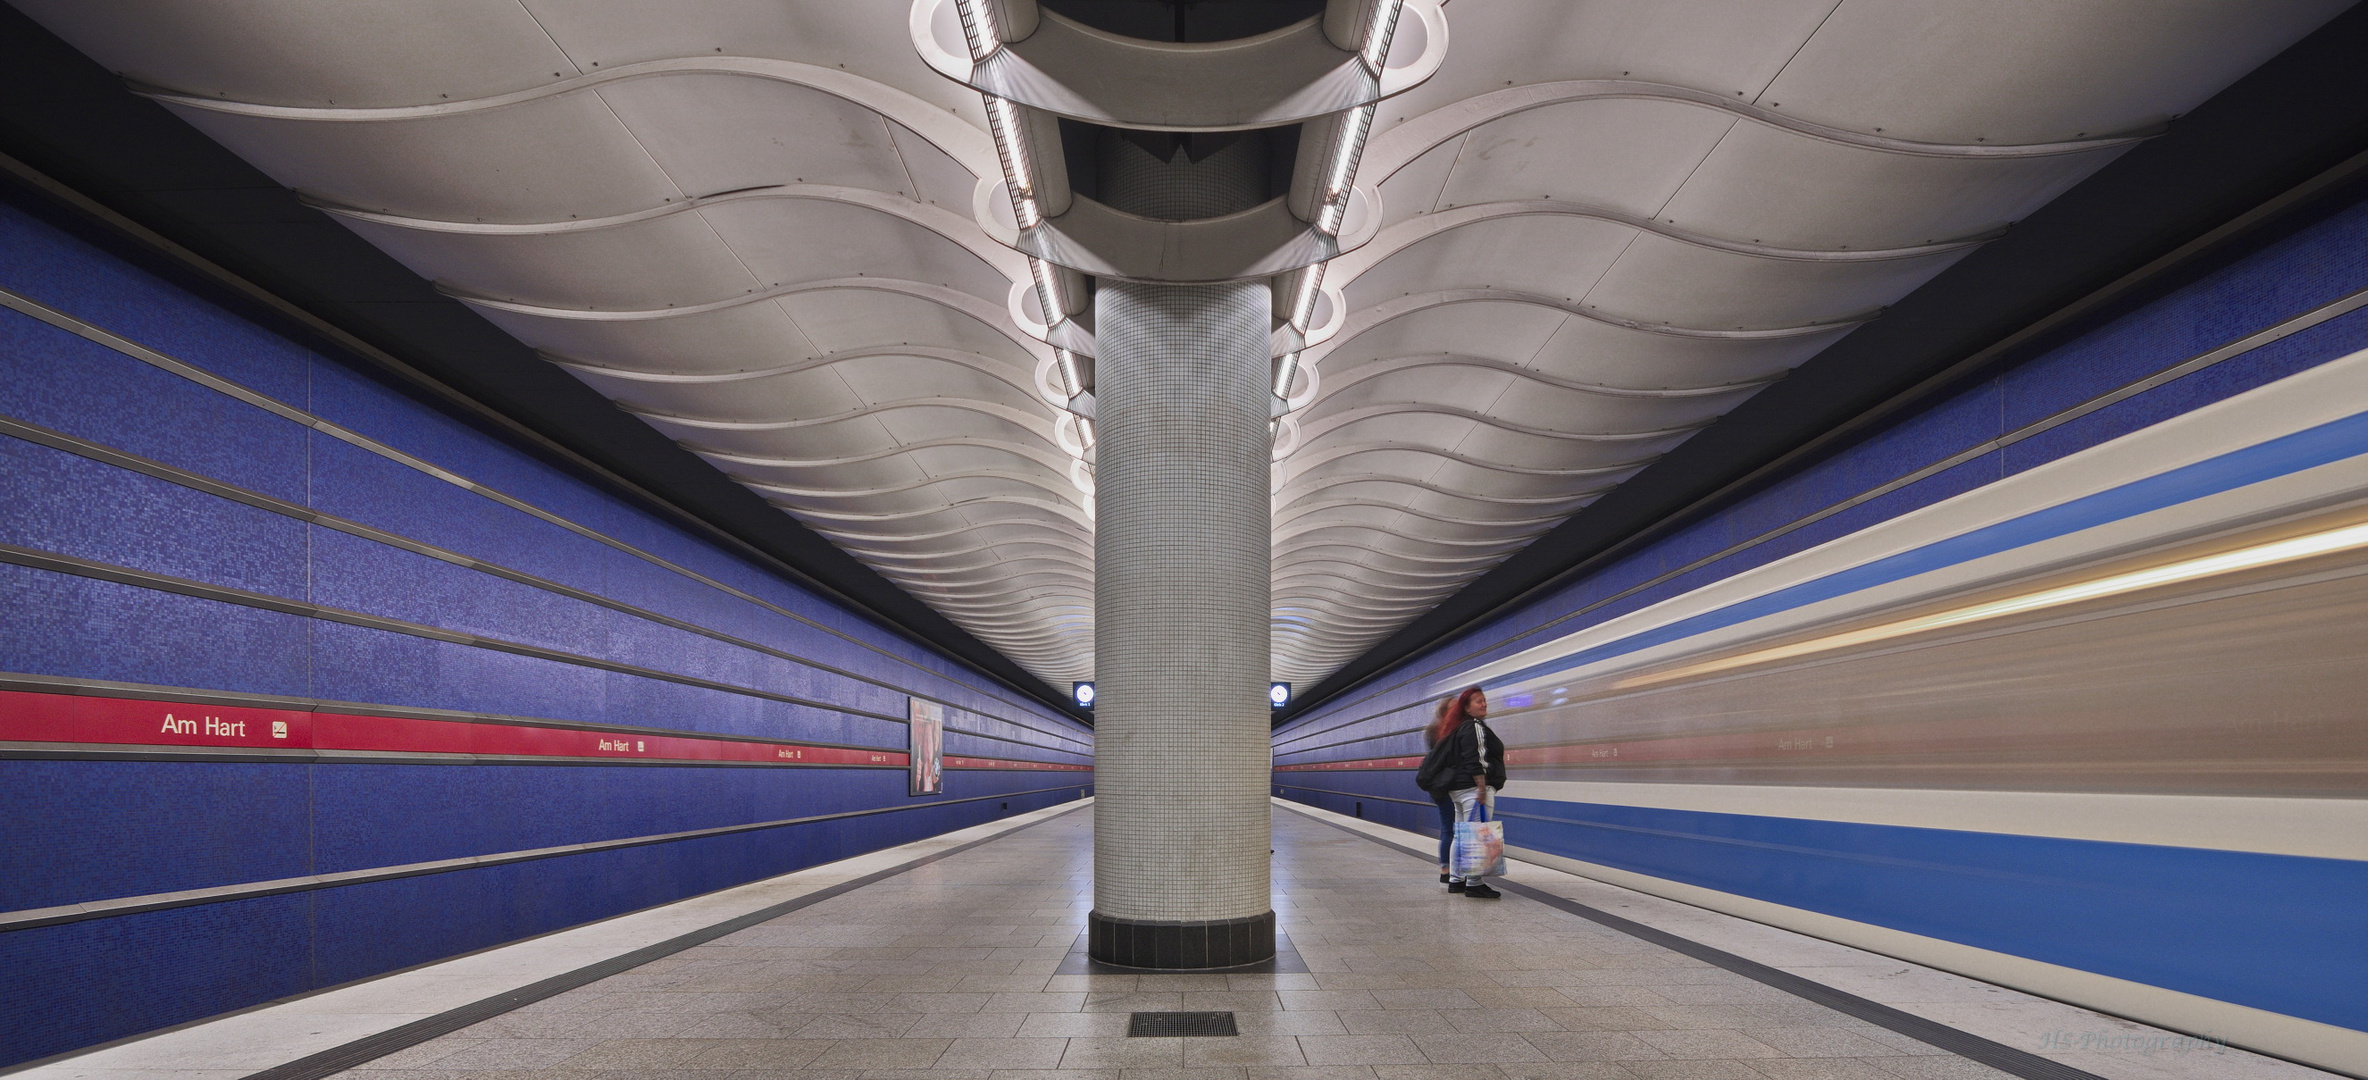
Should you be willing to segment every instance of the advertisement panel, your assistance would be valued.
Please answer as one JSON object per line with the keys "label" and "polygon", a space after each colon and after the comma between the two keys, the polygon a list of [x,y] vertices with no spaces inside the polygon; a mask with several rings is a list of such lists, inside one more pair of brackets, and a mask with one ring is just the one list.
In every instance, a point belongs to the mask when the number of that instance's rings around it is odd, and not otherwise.
{"label": "advertisement panel", "polygon": [[909,697],[909,795],[916,796],[941,793],[943,782],[942,763],[943,707],[940,703]]}

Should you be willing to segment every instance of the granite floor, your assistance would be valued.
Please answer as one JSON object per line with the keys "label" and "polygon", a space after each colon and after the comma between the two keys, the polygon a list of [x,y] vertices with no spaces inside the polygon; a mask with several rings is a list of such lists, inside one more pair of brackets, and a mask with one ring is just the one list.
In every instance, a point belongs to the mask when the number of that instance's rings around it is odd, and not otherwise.
{"label": "granite floor", "polygon": [[[659,1077],[837,1080],[1608,1080],[1949,1080],[2007,1075],[1526,899],[1472,900],[1444,893],[1422,861],[1293,813],[1275,813],[1276,911],[1308,974],[1060,974],[1090,908],[1091,811],[1065,816],[342,1073],[349,1080],[582,1080]],[[1185,1039],[1124,1037],[1130,1011],[1233,1010],[1241,1036]]]}

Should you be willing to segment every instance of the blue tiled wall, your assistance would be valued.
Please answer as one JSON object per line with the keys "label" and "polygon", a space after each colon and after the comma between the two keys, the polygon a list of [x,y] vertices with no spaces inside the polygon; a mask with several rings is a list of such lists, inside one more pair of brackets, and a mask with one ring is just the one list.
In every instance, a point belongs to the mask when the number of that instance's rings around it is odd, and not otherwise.
{"label": "blue tiled wall", "polygon": [[[0,437],[0,543],[496,638],[812,702],[798,704],[11,565],[0,567],[0,672],[904,749],[907,692],[950,702],[949,754],[1090,764],[1089,730],[656,514],[341,360],[309,350],[107,255],[18,207],[0,205],[0,286],[275,400],[316,415],[765,602],[753,602],[16,312],[0,310],[0,414],[778,650],[788,660],[10,437]],[[0,1067],[1069,801],[1091,784],[1090,772],[949,771],[943,795],[910,799],[902,770],[644,766],[562,766],[0,760],[0,911],[859,810],[912,807],[897,812],[0,933]]]}

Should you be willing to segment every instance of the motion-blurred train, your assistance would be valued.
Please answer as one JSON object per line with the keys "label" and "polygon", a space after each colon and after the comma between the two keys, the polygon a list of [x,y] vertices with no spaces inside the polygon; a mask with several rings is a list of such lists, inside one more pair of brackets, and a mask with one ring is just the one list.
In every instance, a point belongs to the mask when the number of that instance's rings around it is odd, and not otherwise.
{"label": "motion-blurred train", "polygon": [[1735,571],[1506,619],[1414,677],[1276,732],[1277,795],[1426,832],[1438,815],[1409,779],[1433,705],[1465,684],[1486,687],[1511,768],[1499,802],[1511,856],[2162,1025],[2319,1062],[2367,1061],[2368,969],[2368,481],[2368,352],[2354,353],[2050,459],[1981,447],[1926,470],[1956,494],[1855,528],[1805,519],[1788,555]]}
{"label": "motion-blurred train", "polygon": [[2273,509],[2266,519],[2137,542],[1892,603],[1873,597],[1824,619],[1805,614],[1757,633],[1726,634],[1706,648],[1663,645],[1598,658],[1600,632],[1466,676],[1494,683],[1495,723],[1519,781],[1590,780],[2353,797],[2368,788],[2368,506],[2345,501],[2334,506]]}

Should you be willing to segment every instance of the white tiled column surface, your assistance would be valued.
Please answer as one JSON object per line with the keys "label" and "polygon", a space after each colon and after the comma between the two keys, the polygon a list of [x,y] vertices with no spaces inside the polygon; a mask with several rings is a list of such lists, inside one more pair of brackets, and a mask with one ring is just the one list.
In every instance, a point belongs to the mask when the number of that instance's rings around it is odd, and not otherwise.
{"label": "white tiled column surface", "polygon": [[1269,666],[1270,538],[1268,389],[1270,298],[1264,282],[1168,285],[1104,281],[1097,291],[1096,756],[1095,909],[1104,916],[1141,922],[1243,919],[1269,911],[1269,708],[1264,698]]}

